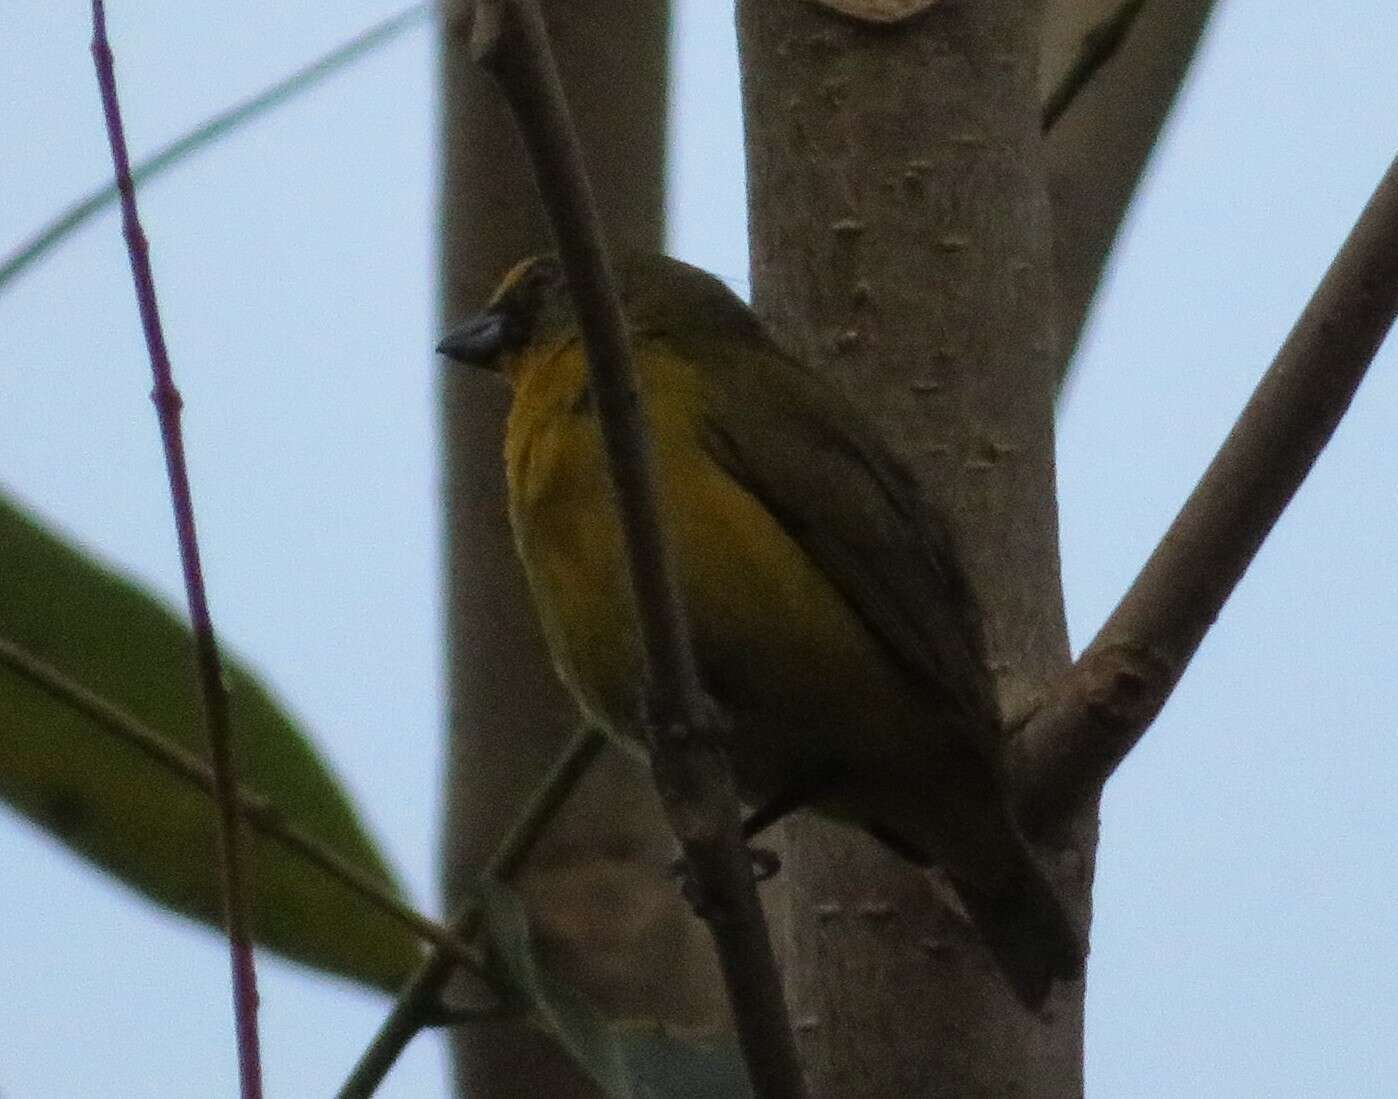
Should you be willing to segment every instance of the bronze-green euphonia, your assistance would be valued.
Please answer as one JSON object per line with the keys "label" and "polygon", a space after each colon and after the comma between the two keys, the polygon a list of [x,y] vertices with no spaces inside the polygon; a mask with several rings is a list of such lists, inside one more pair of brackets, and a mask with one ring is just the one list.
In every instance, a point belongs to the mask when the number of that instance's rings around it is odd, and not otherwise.
{"label": "bronze-green euphonia", "polygon": [[[918,864],[942,866],[990,951],[1024,1004],[1041,1005],[1054,979],[1080,976],[1084,954],[1079,935],[1011,818],[998,777],[1003,734],[974,601],[945,535],[903,467],[868,420],[827,381],[779,349],[751,310],[715,277],[666,256],[640,255],[619,262],[617,280],[630,332],[640,396],[653,441],[659,506],[705,686],[730,719],[727,749],[741,795],[763,822],[801,805],[857,825]],[[505,446],[509,512],[519,554],[558,674],[587,716],[633,745],[641,738],[642,662],[621,536],[574,309],[559,261],[543,256],[515,266],[482,313],[448,335],[438,349],[451,358],[499,371],[514,388]]]}

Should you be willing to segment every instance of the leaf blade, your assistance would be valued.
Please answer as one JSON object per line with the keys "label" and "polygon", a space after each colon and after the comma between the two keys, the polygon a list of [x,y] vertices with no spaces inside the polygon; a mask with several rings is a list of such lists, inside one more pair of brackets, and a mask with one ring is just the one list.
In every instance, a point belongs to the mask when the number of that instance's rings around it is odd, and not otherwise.
{"label": "leaf blade", "polygon": [[[222,920],[215,856],[216,815],[206,794],[10,672],[0,670],[0,800],[48,831],[78,854],[157,903],[215,926]],[[0,632],[38,658],[54,665],[189,751],[204,755],[191,667],[191,641],[186,627],[167,607],[129,580],[97,564],[0,496]],[[415,965],[421,953],[412,933],[343,884],[332,880],[272,839],[259,836],[247,840],[254,881],[254,933],[258,943],[295,960],[387,991],[394,991]],[[397,893],[392,873],[333,775],[296,723],[242,663],[232,659],[227,668],[243,784],[268,798],[309,831]]]}

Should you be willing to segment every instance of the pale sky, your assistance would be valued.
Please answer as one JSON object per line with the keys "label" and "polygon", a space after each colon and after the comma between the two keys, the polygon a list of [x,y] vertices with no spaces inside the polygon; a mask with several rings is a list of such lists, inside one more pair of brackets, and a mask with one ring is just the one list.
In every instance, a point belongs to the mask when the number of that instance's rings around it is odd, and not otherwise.
{"label": "pale sky", "polygon": [[[265,674],[331,759],[421,906],[434,908],[442,728],[434,340],[434,49],[426,26],[157,182],[140,196],[185,415],[214,613],[223,637]],[[1224,613],[1161,719],[1111,784],[1106,798],[1088,993],[1087,1076],[1090,1096],[1386,1096],[1398,1092],[1398,738],[1394,738],[1398,471],[1398,354],[1390,340],[1337,437]],[[1090,639],[1206,464],[1398,146],[1398,20],[1390,0],[1322,6],[1224,0],[1132,214],[1083,348],[1059,441],[1065,581],[1074,646]],[[225,946],[218,938],[117,888],[24,822],[0,809],[0,1092],[6,1099],[236,1094]],[[116,217],[103,215],[0,297],[0,486],[177,602],[179,575],[144,354]],[[381,0],[350,0],[314,11],[263,0],[229,5],[143,1],[110,10],[129,137],[138,156],[395,10]],[[110,171],[89,55],[86,5],[16,2],[0,5],[0,254]],[[746,269],[738,94],[728,5],[678,0],[672,252],[739,281]],[[389,1006],[382,998],[262,955],[264,1057],[269,1096],[331,1094]],[[441,1045],[418,1040],[380,1093],[386,1099],[446,1095]]]}

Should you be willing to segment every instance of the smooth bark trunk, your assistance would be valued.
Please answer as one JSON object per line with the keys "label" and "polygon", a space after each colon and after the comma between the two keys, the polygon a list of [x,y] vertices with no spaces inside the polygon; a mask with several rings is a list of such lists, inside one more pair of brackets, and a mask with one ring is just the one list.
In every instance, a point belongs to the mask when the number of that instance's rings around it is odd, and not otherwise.
{"label": "smooth bark trunk", "polygon": [[[1006,0],[939,5],[898,26],[872,26],[796,0],[742,0],[739,10],[756,306],[791,352],[833,376],[880,421],[950,525],[986,612],[992,655],[1007,710],[1020,709],[1069,660],[1059,574],[1052,423],[1057,370],[1052,232],[1038,124],[1039,5]],[[847,831],[802,818],[788,828],[787,978],[796,1025],[815,1094],[823,1096],[954,1095],[1074,1096],[1082,1091],[1082,985],[1060,985],[1042,1018],[1020,1007],[939,882]],[[1054,864],[1086,922],[1094,826],[1086,820]]]}

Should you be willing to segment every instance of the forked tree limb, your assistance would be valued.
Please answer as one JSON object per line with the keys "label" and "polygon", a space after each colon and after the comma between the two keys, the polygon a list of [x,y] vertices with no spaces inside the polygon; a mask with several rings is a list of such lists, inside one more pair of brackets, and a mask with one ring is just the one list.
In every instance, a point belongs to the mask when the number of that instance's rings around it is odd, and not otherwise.
{"label": "forked tree limb", "polygon": [[1062,818],[1094,797],[1143,734],[1172,692],[1209,627],[1333,433],[1398,312],[1398,162],[1394,160],[1216,457],[1125,596],[1079,659],[1013,741],[1007,767],[1021,818],[1031,833]]}

